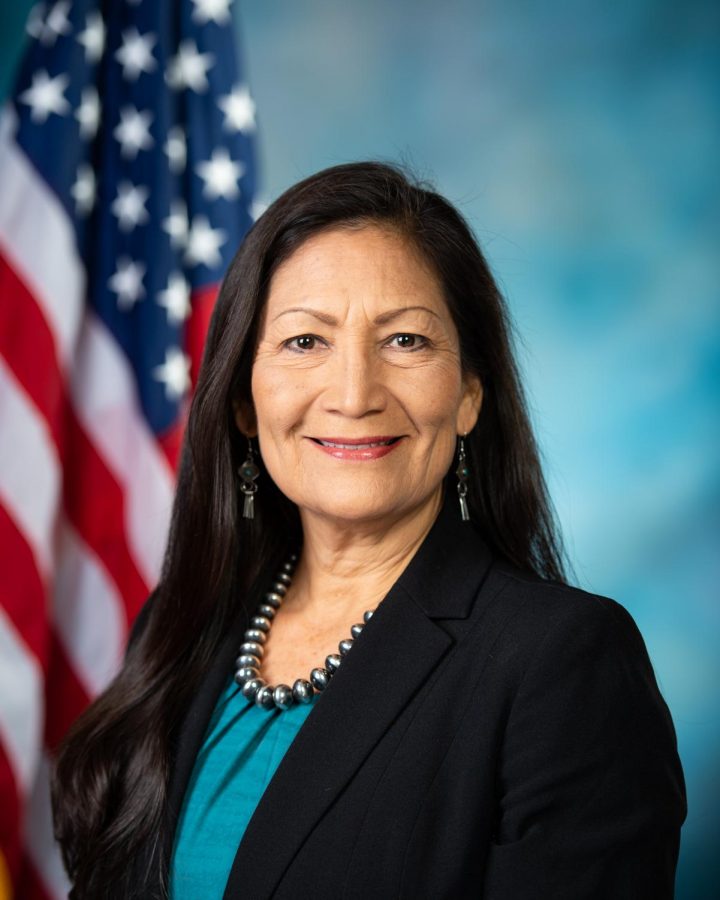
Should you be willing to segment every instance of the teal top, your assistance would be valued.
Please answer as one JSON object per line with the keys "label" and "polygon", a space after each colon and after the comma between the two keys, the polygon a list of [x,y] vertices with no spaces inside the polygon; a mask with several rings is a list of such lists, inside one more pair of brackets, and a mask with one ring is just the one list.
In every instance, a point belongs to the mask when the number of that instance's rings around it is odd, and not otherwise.
{"label": "teal top", "polygon": [[221,900],[239,843],[261,797],[285,753],[317,700],[317,693],[311,703],[294,706],[287,710],[266,711],[247,701],[231,679],[218,701],[196,760],[186,793],[178,823],[170,869],[170,900]]}

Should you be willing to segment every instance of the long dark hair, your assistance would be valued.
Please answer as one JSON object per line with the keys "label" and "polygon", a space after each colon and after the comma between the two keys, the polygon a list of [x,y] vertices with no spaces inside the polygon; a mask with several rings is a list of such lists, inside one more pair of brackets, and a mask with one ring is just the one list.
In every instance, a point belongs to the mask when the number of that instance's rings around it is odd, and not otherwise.
{"label": "long dark hair", "polygon": [[162,573],[145,626],[112,684],[78,719],[61,746],[52,784],[55,829],[76,897],[133,897],[127,866],[140,846],[150,847],[149,864],[163,872],[162,849],[159,842],[173,740],[193,693],[235,618],[253,607],[258,580],[302,541],[299,512],[265,474],[255,520],[241,518],[234,475],[247,447],[234,423],[233,401],[251,401],[250,378],[259,320],[273,273],[306,239],[326,229],[378,224],[393,228],[413,243],[438,276],[460,338],[462,370],[479,376],[485,392],[479,421],[465,441],[470,468],[469,503],[473,521],[494,553],[533,576],[564,582],[562,552],[513,355],[508,313],[489,268],[465,220],[444,198],[392,165],[365,161],[329,168],[293,186],[271,205],[250,230],[227,272],[214,312],[184,442],[172,522]]}

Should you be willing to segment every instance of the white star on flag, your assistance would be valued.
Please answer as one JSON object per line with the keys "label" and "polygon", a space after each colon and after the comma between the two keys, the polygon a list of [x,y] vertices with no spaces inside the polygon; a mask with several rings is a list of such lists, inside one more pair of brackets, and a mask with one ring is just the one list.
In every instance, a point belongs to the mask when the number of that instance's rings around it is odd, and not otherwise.
{"label": "white star on flag", "polygon": [[184,170],[186,165],[187,149],[186,138],[184,130],[181,126],[174,126],[168,130],[168,137],[164,147],[165,152],[168,157],[170,169],[174,174],[181,174]]}
{"label": "white star on flag", "polygon": [[131,106],[127,106],[120,110],[120,122],[113,132],[114,136],[121,143],[121,152],[124,157],[131,159],[136,158],[138,150],[146,150],[152,147],[154,142],[149,132],[149,127],[153,117],[152,113],[146,110],[140,111]]}
{"label": "white star on flag", "polygon": [[81,98],[81,102],[76,111],[75,116],[80,126],[80,134],[83,139],[91,139],[96,135],[100,119],[100,107],[99,96],[95,87],[90,85],[83,88]]}
{"label": "white star on flag", "polygon": [[196,171],[205,183],[203,189],[203,195],[209,199],[216,199],[220,197],[230,200],[238,196],[239,190],[237,182],[244,173],[245,168],[242,164],[231,159],[227,149],[223,147],[214,149],[210,161],[201,162],[196,165]]}
{"label": "white star on flag", "polygon": [[45,69],[34,73],[31,87],[25,90],[19,97],[21,101],[31,107],[31,118],[33,122],[44,123],[51,113],[62,115],[66,114],[71,108],[69,103],[64,96],[64,92],[70,80],[66,74],[60,74],[51,79]]}
{"label": "white star on flag", "polygon": [[176,89],[188,88],[196,92],[204,92],[208,87],[207,73],[214,64],[215,58],[211,53],[200,54],[195,41],[188,38],[180,43],[177,55],[170,60],[166,74],[166,79],[169,85]]}
{"label": "white star on flag", "polygon": [[141,73],[149,73],[158,66],[151,50],[157,39],[153,33],[148,33],[141,35],[135,26],[124,31],[122,35],[123,44],[116,52],[115,57],[123,68],[123,77],[128,80],[136,81]]}
{"label": "white star on flag", "polygon": [[247,133],[255,130],[255,104],[251,97],[247,86],[238,85],[233,88],[231,93],[218,99],[218,106],[225,115],[224,125],[226,129]]}
{"label": "white star on flag", "polygon": [[191,385],[190,372],[190,358],[177,347],[171,347],[166,350],[165,362],[161,365],[154,368],[152,373],[154,377],[165,385],[166,394],[169,400],[176,400],[182,397],[189,389]]}
{"label": "white star on flag", "polygon": [[163,230],[169,235],[171,246],[175,249],[179,249],[186,245],[188,235],[189,227],[186,203],[181,199],[174,199],[170,205],[170,214],[162,223]]}
{"label": "white star on flag", "polygon": [[226,24],[230,19],[230,15],[229,6],[233,0],[192,0],[193,4],[195,8],[192,15],[192,19],[200,24],[205,24],[211,20],[220,25]]}
{"label": "white star on flag", "polygon": [[158,294],[157,300],[158,304],[166,309],[169,323],[180,324],[187,319],[191,312],[190,295],[190,287],[185,278],[178,272],[172,272],[169,276],[167,289]]}
{"label": "white star on flag", "polygon": [[86,27],[84,31],[78,34],[77,41],[85,48],[85,58],[87,63],[93,64],[99,61],[102,56],[104,48],[106,35],[104,23],[100,13],[96,11],[92,11],[86,15]]}
{"label": "white star on flag", "polygon": [[222,260],[219,248],[226,242],[227,236],[225,230],[212,228],[206,216],[198,215],[193,218],[188,237],[188,243],[185,255],[186,261],[191,265],[203,264],[209,267],[220,265]]}
{"label": "white star on flag", "polygon": [[134,261],[126,257],[118,259],[116,272],[108,280],[109,289],[116,293],[118,307],[122,310],[130,310],[136,302],[145,296],[145,290],[142,282],[145,272],[145,265],[140,262]]}
{"label": "white star on flag", "polygon": [[146,223],[149,219],[149,215],[144,205],[149,195],[148,189],[143,186],[135,186],[126,180],[118,184],[116,199],[112,202],[111,210],[118,219],[119,228],[125,232],[132,231],[137,225]]}
{"label": "white star on flag", "polygon": [[96,194],[96,180],[93,168],[88,163],[81,163],[78,167],[76,175],[76,179],[71,189],[71,194],[76,203],[76,211],[79,216],[84,217],[88,215],[94,206]]}
{"label": "white star on flag", "polygon": [[59,36],[67,34],[71,31],[71,26],[67,16],[71,5],[69,0],[59,0],[52,7],[43,22],[43,15],[46,8],[46,4],[40,4],[32,9],[27,26],[28,33],[46,46],[53,46]]}

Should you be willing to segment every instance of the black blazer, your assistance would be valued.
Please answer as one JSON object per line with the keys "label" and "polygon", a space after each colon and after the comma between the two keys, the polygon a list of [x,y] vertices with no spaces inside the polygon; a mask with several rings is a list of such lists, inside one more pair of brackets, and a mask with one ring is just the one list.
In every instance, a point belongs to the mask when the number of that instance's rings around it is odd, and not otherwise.
{"label": "black blazer", "polygon": [[[294,740],[263,796],[237,849],[223,900],[357,900],[471,898],[490,900],[635,900],[672,898],[680,827],[686,813],[683,778],[670,714],[659,692],[641,635],[626,609],[609,599],[532,578],[493,558],[472,524],[461,521],[456,497],[450,494],[424,543],[377,610]],[[198,691],[184,723],[172,769],[164,843],[167,866],[183,795],[216,700],[231,671],[244,624],[239,622]],[[155,897],[157,883],[138,885],[142,897]]]}

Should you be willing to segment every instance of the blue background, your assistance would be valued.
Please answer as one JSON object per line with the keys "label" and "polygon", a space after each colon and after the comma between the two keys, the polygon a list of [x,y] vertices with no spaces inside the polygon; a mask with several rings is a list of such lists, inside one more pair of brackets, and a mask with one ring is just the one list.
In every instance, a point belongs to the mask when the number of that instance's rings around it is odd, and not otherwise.
{"label": "blue background", "polygon": [[[262,193],[267,202],[300,178],[334,163],[369,157],[404,161],[433,182],[472,222],[517,321],[519,354],[554,499],[580,586],[614,597],[631,611],[645,636],[662,691],[673,713],[688,784],[690,811],[684,830],[677,888],[680,900],[714,899],[720,874],[720,602],[720,469],[717,464],[720,430],[720,227],[720,4],[705,1],[627,0],[624,4],[585,0],[412,0],[345,2],[338,0],[247,0],[239,7],[247,71],[258,106]],[[0,92],[7,94],[29,3],[22,0],[0,10]]]}

